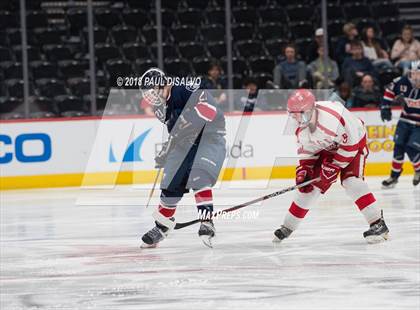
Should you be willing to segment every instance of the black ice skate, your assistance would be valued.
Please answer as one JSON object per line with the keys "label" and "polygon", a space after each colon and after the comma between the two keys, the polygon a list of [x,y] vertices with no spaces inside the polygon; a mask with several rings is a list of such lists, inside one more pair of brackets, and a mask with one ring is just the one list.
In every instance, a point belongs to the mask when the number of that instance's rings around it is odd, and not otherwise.
{"label": "black ice skate", "polygon": [[208,220],[210,221],[202,221],[198,232],[199,237],[200,237],[205,245],[211,248],[213,247],[212,244],[212,238],[216,237],[215,236],[216,231],[212,220]]}
{"label": "black ice skate", "polygon": [[383,189],[387,189],[394,188],[398,182],[398,178],[391,177],[387,179],[382,182],[382,187]]}
{"label": "black ice skate", "polygon": [[274,236],[273,242],[280,242],[284,239],[289,237],[292,232],[290,229],[282,225],[281,228],[277,229],[274,233],[275,238]]}
{"label": "black ice skate", "polygon": [[414,177],[412,182],[414,186],[417,186],[420,182],[420,171],[416,171],[418,172],[415,172]]}
{"label": "black ice skate", "polygon": [[[153,248],[157,246],[157,244],[166,238],[168,234],[170,229],[156,221],[155,222],[156,226],[147,232],[142,236],[142,241],[144,242],[141,246],[141,248]],[[174,218],[170,218],[171,222],[172,221],[176,220]]]}
{"label": "black ice skate", "polygon": [[377,243],[382,242],[386,240],[388,240],[388,236],[389,230],[385,223],[382,215],[380,219],[375,222],[371,224],[369,230],[365,231],[363,234],[364,238],[366,239],[368,243]]}

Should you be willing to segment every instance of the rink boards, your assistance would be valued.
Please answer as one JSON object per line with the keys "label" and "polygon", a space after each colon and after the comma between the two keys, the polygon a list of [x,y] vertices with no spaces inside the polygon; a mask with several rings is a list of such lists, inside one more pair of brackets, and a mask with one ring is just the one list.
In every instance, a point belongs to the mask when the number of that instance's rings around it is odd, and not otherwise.
{"label": "rink boards", "polygon": [[[154,118],[141,116],[99,118],[93,117],[22,121],[4,121],[0,123],[0,189],[72,186],[80,186],[152,183],[155,177],[154,158],[166,136],[161,123]],[[226,117],[228,152],[220,180],[241,180],[285,178],[294,177],[294,171],[297,160],[295,139],[286,114],[281,112],[259,112],[251,115],[229,114]],[[379,111],[359,109],[353,112],[365,122],[370,153],[366,168],[367,175],[385,175],[389,173],[393,146],[392,137],[395,131],[396,119],[384,124],[380,118]],[[412,166],[406,163],[404,169],[406,173],[412,171]],[[394,117],[400,112],[394,110]]]}

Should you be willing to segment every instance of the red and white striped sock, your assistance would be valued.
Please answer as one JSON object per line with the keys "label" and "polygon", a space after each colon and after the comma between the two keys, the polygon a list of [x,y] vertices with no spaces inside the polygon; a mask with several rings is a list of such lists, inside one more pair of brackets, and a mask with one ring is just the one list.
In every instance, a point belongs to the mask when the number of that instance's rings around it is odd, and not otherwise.
{"label": "red and white striped sock", "polygon": [[415,171],[416,172],[420,172],[420,160],[415,163],[413,163],[413,167]]}
{"label": "red and white striped sock", "polygon": [[402,167],[404,160],[398,160],[394,158],[392,161],[392,168],[391,168],[393,172],[398,173],[398,174],[401,173],[402,169]]}
{"label": "red and white striped sock", "polygon": [[290,207],[285,217],[283,225],[293,231],[297,229],[299,225],[308,212],[312,205],[320,195],[320,191],[318,188],[314,188],[314,190],[308,193],[296,192],[295,198]]}
{"label": "red and white striped sock", "polygon": [[374,222],[381,218],[381,210],[377,205],[376,200],[374,196],[370,190],[367,184],[363,179],[354,177],[347,178],[343,182],[343,187],[345,188],[346,192],[353,200],[369,224]]}

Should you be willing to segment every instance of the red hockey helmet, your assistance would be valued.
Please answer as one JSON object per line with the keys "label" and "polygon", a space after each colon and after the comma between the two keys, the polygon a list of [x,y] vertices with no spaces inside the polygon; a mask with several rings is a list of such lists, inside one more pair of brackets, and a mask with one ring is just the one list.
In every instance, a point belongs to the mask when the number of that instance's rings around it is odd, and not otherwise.
{"label": "red hockey helmet", "polygon": [[306,89],[298,89],[291,94],[288,99],[287,106],[287,110],[296,120],[299,124],[304,126],[308,124],[312,116],[313,111],[315,106],[315,97],[310,90]]}

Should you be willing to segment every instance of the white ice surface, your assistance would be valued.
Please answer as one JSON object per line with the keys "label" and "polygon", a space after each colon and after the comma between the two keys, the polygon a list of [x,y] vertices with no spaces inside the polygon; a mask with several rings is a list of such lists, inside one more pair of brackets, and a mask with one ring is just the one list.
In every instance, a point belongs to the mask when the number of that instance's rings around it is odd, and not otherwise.
{"label": "white ice surface", "polygon": [[[151,215],[154,207],[144,208],[148,191],[124,187],[84,190],[74,188],[1,192],[0,283],[0,309],[238,309],[323,309],[415,310],[420,308],[420,188],[413,189],[411,178],[403,177],[395,190],[381,190],[379,178],[369,178],[368,181],[382,208],[391,233],[391,241],[382,244],[367,245],[361,234],[368,228],[361,214],[337,184],[308,214],[304,222],[291,238],[276,247],[271,243],[273,231],[280,226],[293,196],[288,194],[270,200],[261,205],[248,207],[235,219],[216,220],[217,234],[214,250],[205,247],[197,236],[197,225],[176,231],[156,249],[140,249],[140,236],[153,225]],[[236,183],[214,191],[216,209],[243,202],[292,184],[292,180],[272,181],[267,189],[259,182]],[[177,210],[177,220],[181,222],[195,218],[194,206],[182,205]],[[191,204],[191,194],[182,203]],[[158,201],[157,196],[152,201],[153,207]]]}

